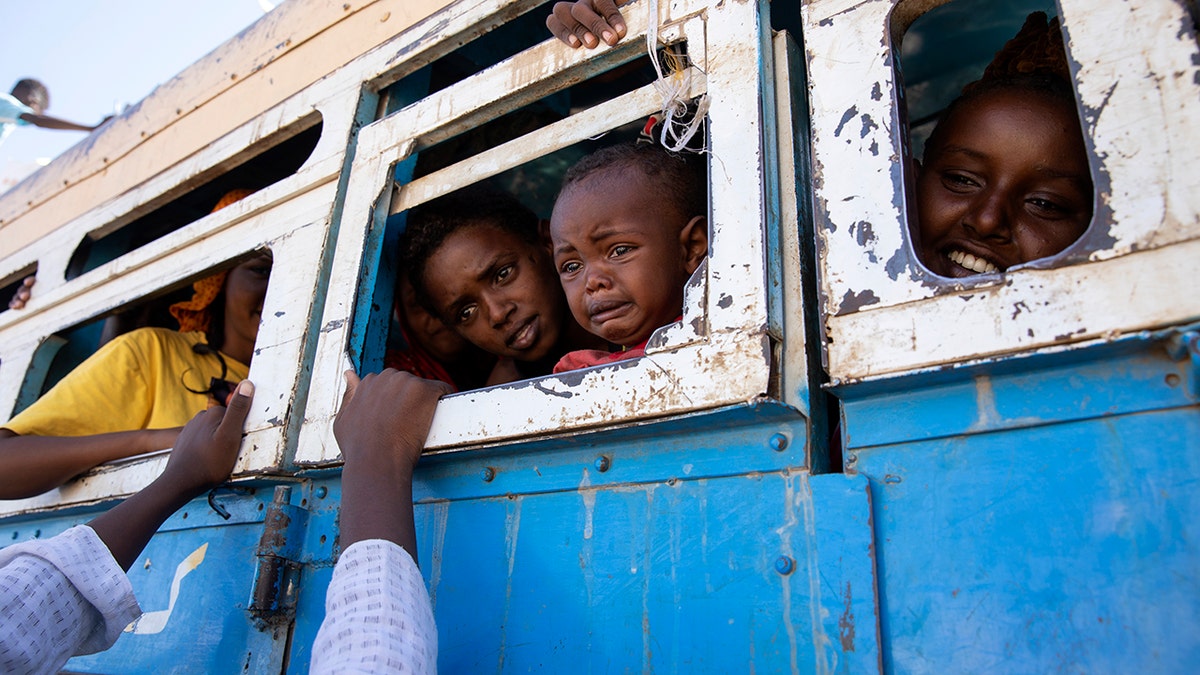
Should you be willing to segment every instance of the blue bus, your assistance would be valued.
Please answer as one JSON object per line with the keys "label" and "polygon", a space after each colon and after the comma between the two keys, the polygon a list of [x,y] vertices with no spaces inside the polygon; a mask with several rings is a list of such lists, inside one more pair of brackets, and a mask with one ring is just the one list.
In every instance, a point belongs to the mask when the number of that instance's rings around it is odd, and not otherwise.
{"label": "blue bus", "polygon": [[[128,573],[145,614],[107,652],[71,659],[69,672],[306,672],[339,544],[340,453],[331,431],[347,367],[378,372],[394,339],[395,242],[412,207],[487,180],[547,217],[564,168],[592,148],[635,131],[672,101],[702,104],[709,183],[709,256],[688,282],[681,320],[655,333],[643,358],[458,393],[441,400],[414,485],[419,555],[438,623],[440,672],[662,673],[1191,672],[1200,660],[1200,448],[1200,295],[1186,290],[1200,256],[1200,53],[1193,0],[804,0],[636,0],[622,7],[630,31],[616,46],[573,51],[545,32],[551,4],[526,0],[288,1],[0,198],[0,286],[11,289],[32,273],[38,282],[25,309],[0,312],[0,409],[16,415],[125,324],[154,325],[156,309],[202,277],[268,248],[275,259],[249,375],[258,390],[233,480],[170,517]],[[934,118],[1036,9],[1059,17],[1095,193],[1092,223],[1059,255],[955,280],[932,273],[918,257],[910,224],[916,161]],[[50,536],[88,519],[151,481],[165,466],[165,451],[101,466],[40,497],[0,502],[0,544]],[[217,213],[207,209],[233,186],[255,192]],[[669,48],[687,59],[660,77],[653,64]]]}

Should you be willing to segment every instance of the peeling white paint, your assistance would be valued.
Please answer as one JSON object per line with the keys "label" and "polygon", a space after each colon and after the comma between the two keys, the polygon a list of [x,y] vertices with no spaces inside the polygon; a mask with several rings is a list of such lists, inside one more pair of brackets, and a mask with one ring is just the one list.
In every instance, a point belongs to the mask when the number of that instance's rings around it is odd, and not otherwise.
{"label": "peeling white paint", "polygon": [[[902,153],[889,16],[898,2],[891,0],[819,0],[802,4],[810,97],[816,218],[819,225],[820,286],[829,373],[834,382],[850,382],[897,372],[1123,334],[1200,319],[1196,294],[1179,294],[1180,283],[1194,274],[1200,228],[1200,122],[1195,106],[1200,90],[1200,60],[1186,7],[1172,0],[1064,0],[1060,3],[1071,59],[1077,63],[1076,84],[1093,158],[1100,207],[1090,232],[1059,256],[1056,270],[1046,260],[996,276],[957,281],[938,279],[919,266],[906,239],[906,208],[900,172]],[[906,3],[899,13],[908,16],[940,2]]]}

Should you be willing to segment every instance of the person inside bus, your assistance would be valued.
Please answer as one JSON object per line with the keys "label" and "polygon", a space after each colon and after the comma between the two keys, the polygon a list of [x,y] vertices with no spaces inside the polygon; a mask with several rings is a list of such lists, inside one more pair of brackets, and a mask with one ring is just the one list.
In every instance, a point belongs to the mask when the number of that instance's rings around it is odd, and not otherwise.
{"label": "person inside bus", "polygon": [[233,469],[254,390],[249,380],[238,384],[227,409],[220,405],[196,414],[180,432],[163,473],[142,490],[86,524],[73,527],[54,537],[27,541],[0,549],[0,617],[4,617],[0,638],[0,673],[55,673],[70,657],[110,649],[125,628],[142,614],[126,573],[162,523],[183,505],[225,481]]}
{"label": "person inside bus", "polygon": [[705,166],[701,156],[691,153],[673,154],[654,141],[644,140],[606,147],[585,157],[567,171],[553,210],[550,227],[554,262],[571,310],[577,322],[599,337],[622,348],[618,351],[582,350],[567,353],[554,367],[556,373],[637,357],[644,354],[647,340],[655,330],[681,318],[685,284],[707,254],[707,203]]}
{"label": "person inside bus", "polygon": [[[173,306],[172,313],[180,323],[180,331],[146,327],[117,337],[82,363],[43,396],[0,427],[0,499],[26,498],[45,492],[102,463],[173,446],[183,424],[210,405],[225,403],[235,383],[248,374],[272,263],[270,252],[261,252],[230,270],[196,281],[193,299]],[[248,194],[237,190],[223,198],[214,211]]]}
{"label": "person inside bus", "polygon": [[[384,367],[415,374],[420,377],[445,382],[459,392],[483,387],[496,362],[496,358],[468,341],[427,310],[419,301],[408,274],[397,274],[393,313],[398,331],[399,344],[385,351]],[[403,251],[406,245],[403,237],[400,247]]]}
{"label": "person inside bus", "polygon": [[45,114],[45,110],[49,107],[49,93],[44,84],[37,80],[27,78],[18,81],[9,94],[0,93],[0,143],[19,125],[33,125],[42,128],[60,130],[93,131],[111,118],[107,116],[96,125],[79,124]]}
{"label": "person inside bus", "polygon": [[484,186],[471,186],[414,209],[407,224],[411,234],[404,255],[405,267],[421,302],[436,316],[472,343],[499,358],[486,384],[493,385],[549,374],[554,364],[570,350],[607,347],[605,341],[582,328],[571,315],[551,258],[548,236],[535,214],[510,195]]}
{"label": "person inside bus", "polygon": [[[1013,266],[1058,254],[1082,235],[1090,223],[1095,197],[1058,19],[1048,23],[1045,12],[1030,13],[1019,33],[998,52],[980,80],[965,86],[962,95],[948,106],[927,142],[923,162],[916,164],[916,253],[923,264],[933,273],[950,278],[1002,272]],[[572,48],[616,44],[628,31],[615,0],[578,0],[556,3],[545,23],[553,35]]]}
{"label": "person inside bus", "polygon": [[1002,272],[1015,265],[1055,255],[1077,240],[1090,225],[1094,190],[1057,18],[1048,23],[1044,13],[1029,14],[1021,31],[998,52],[980,79],[968,85],[944,112],[925,145],[924,161],[918,165],[916,187],[919,232],[917,250],[922,263],[936,274],[950,278]]}

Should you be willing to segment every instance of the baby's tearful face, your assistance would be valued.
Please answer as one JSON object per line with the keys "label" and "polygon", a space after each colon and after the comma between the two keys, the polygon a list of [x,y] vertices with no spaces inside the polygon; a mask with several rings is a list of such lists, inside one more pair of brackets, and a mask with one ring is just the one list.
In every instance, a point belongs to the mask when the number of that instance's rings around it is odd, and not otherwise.
{"label": "baby's tearful face", "polygon": [[1074,108],[1063,101],[1015,88],[987,92],[959,105],[931,136],[917,182],[918,215],[920,224],[919,254],[923,263],[934,273],[951,278],[1006,271],[1011,266],[1058,254],[1083,234],[1091,220],[1093,195],[1085,147]]}
{"label": "baby's tearful face", "polygon": [[685,225],[707,226],[703,220],[694,224],[677,214],[653,187],[651,180],[636,168],[608,170],[571,185],[556,201],[550,226],[556,268],[573,315],[586,330],[613,343],[629,347],[645,341],[654,330],[675,320],[682,310],[684,284],[704,253],[694,256],[681,239]]}

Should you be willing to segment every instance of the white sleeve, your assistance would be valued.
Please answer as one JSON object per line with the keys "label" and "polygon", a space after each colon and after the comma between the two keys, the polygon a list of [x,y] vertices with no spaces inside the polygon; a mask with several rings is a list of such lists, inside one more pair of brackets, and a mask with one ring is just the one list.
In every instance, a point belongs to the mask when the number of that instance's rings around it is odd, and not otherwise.
{"label": "white sleeve", "polygon": [[99,536],[89,526],[78,526],[50,539],[22,542],[0,550],[0,673],[56,673],[71,656],[97,652],[111,647],[126,626],[141,614],[129,580]]}
{"label": "white sleeve", "polygon": [[428,593],[417,565],[405,550],[393,542],[382,540],[367,540],[354,543],[342,553],[336,565],[326,598],[326,613],[313,645],[310,673],[437,673],[437,634]]}

